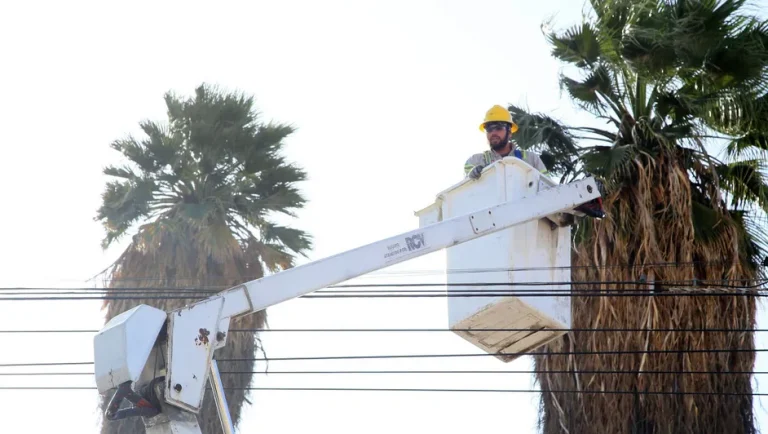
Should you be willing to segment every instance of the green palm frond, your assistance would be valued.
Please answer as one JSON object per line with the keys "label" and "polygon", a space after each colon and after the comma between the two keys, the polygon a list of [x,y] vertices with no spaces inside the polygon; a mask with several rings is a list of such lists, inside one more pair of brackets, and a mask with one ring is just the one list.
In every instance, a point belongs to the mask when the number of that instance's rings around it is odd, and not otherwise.
{"label": "green palm frond", "polygon": [[575,159],[580,151],[576,144],[575,138],[569,130],[558,121],[542,113],[531,113],[514,105],[509,105],[508,108],[519,128],[513,136],[515,143],[523,149],[532,149],[540,152],[542,161],[551,173],[566,177],[576,171]]}
{"label": "green palm frond", "polygon": [[692,208],[691,217],[696,241],[703,243],[710,243],[719,235],[723,226],[723,215],[710,206],[694,199],[691,204]]}
{"label": "green palm frond", "polygon": [[754,264],[756,273],[764,278],[768,278],[768,271],[765,266],[760,267],[760,263],[764,265],[767,258],[765,253],[768,252],[768,233],[765,229],[768,225],[768,219],[764,212],[758,212],[754,210],[735,210],[730,212],[730,216],[738,223],[737,227],[741,228],[741,237],[740,248],[749,258],[748,264]]}
{"label": "green palm frond", "polygon": [[668,38],[669,29],[672,24],[664,15],[647,10],[650,5],[638,2],[643,8],[639,8],[633,15],[635,19],[623,32],[621,43],[621,56],[635,72],[660,79],[670,75],[678,65],[679,58],[674,41]]}
{"label": "green palm frond", "polygon": [[[582,78],[561,77],[561,86],[568,90],[572,100],[601,119],[606,119],[615,130],[558,125],[554,130],[541,115],[532,115],[516,107],[509,107],[514,116],[520,118],[519,145],[539,148],[546,166],[573,173],[589,173],[605,178],[606,183],[621,183],[634,169],[630,163],[638,156],[674,158],[690,171],[695,190],[702,194],[700,205],[711,207],[720,188],[732,207],[743,209],[751,204],[764,210],[766,169],[760,161],[765,160],[768,144],[768,24],[744,13],[745,0],[592,0],[593,18],[559,32],[546,35],[555,58],[579,68]],[[730,163],[719,163],[707,151],[708,139],[718,134],[729,143],[725,149]],[[589,147],[577,146],[580,141],[591,142]],[[567,137],[568,149],[559,145]],[[594,145],[602,140],[612,146]]]}
{"label": "green palm frond", "polygon": [[287,248],[297,253],[305,252],[310,247],[310,239],[305,233],[299,230],[275,224],[266,224],[261,228],[262,234],[261,238],[265,241],[271,243],[278,243],[278,242]]}
{"label": "green palm frond", "polygon": [[584,23],[565,31],[562,35],[558,35],[551,33],[546,37],[552,46],[552,55],[563,61],[572,63],[579,67],[585,67],[590,66],[597,62],[601,54],[598,36],[592,27],[590,23]]}
{"label": "green palm frond", "polygon": [[732,197],[731,204],[735,209],[743,209],[751,204],[755,204],[764,210],[768,211],[768,182],[765,174],[768,173],[765,160],[744,160],[728,164],[722,164],[717,167],[717,172],[720,179]]}
{"label": "green palm frond", "polygon": [[693,110],[696,108],[691,98],[685,94],[684,89],[675,92],[662,90],[657,93],[654,102],[654,108],[656,115],[662,119],[668,119],[672,122],[676,122],[684,121],[692,116]]}
{"label": "green palm frond", "polygon": [[589,149],[581,155],[581,159],[584,165],[584,170],[608,180],[620,176],[626,176],[632,160],[636,153],[635,147],[631,145],[621,145],[617,146],[596,146]]}
{"label": "green palm frond", "polygon": [[585,108],[598,114],[603,114],[601,108],[603,105],[600,95],[612,98],[617,100],[614,90],[614,83],[611,77],[611,74],[604,65],[600,65],[585,76],[584,80],[579,81],[563,76],[561,80],[562,84],[568,91],[572,98],[582,103]]}
{"label": "green palm frond", "polygon": [[[165,124],[143,120],[139,125],[145,136],[141,139],[131,137],[114,141],[111,146],[122,153],[128,163],[104,168],[104,174],[120,179],[108,183],[96,219],[102,222],[107,233],[102,244],[105,248],[121,237],[135,224],[141,224],[138,231],[144,235],[161,234],[165,237],[176,236],[199,244],[199,251],[206,252],[214,262],[233,257],[233,249],[240,249],[255,239],[273,246],[282,246],[283,255],[304,254],[311,246],[310,236],[300,230],[276,225],[270,220],[275,212],[292,216],[307,203],[295,184],[307,179],[306,171],[287,161],[281,153],[285,140],[295,129],[284,124],[259,122],[260,114],[254,109],[252,97],[236,92],[223,92],[214,86],[203,85],[198,87],[191,98],[183,98],[169,92],[165,96],[168,119]],[[267,270],[292,261],[282,259],[266,265]],[[144,241],[161,242],[153,237]]]}
{"label": "green palm frond", "polygon": [[727,146],[727,155],[732,158],[736,158],[739,156],[744,156],[748,158],[768,158],[768,131],[764,132],[760,131],[755,131],[733,139]]}

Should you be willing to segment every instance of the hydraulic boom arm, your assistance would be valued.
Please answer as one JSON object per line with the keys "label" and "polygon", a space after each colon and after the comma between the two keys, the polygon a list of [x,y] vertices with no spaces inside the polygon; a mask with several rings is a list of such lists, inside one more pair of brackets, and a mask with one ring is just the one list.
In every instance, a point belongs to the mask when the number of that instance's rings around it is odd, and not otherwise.
{"label": "hydraulic boom arm", "polygon": [[[146,367],[152,343],[136,343],[141,347],[122,350],[115,346],[131,344],[123,342],[115,344],[114,329],[128,327],[131,316],[143,315],[134,326],[143,328],[141,336],[157,336],[163,326],[167,326],[167,363],[165,367],[165,381],[161,383],[163,401],[188,412],[197,413],[202,405],[203,392],[210,375],[214,350],[225,345],[231,319],[257,312],[274,305],[383,268],[521,224],[563,212],[571,212],[577,207],[600,197],[594,178],[588,178],[567,184],[552,187],[520,200],[499,204],[398,235],[240,285],[198,302],[167,314],[147,306],[141,306],[114,318],[95,338],[96,377],[99,390],[104,392],[127,382],[154,380],[146,377]],[[218,407],[226,410],[226,401]]]}

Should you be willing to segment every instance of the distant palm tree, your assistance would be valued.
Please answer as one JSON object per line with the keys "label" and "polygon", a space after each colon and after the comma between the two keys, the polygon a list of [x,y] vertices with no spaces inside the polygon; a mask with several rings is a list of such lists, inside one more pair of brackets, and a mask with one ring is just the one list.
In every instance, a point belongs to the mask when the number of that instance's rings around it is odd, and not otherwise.
{"label": "distant palm tree", "polygon": [[[184,99],[167,92],[165,98],[168,120],[166,125],[146,121],[139,124],[146,137],[140,140],[132,137],[115,141],[111,146],[124,155],[129,164],[104,169],[104,173],[119,179],[107,184],[97,218],[106,228],[104,249],[127,233],[135,231],[130,244],[109,270],[107,278],[112,295],[119,295],[128,288],[138,288],[142,295],[134,298],[105,301],[106,320],[139,304],[147,304],[166,310],[175,309],[208,295],[192,294],[194,298],[165,300],[153,299],[153,295],[179,295],[178,287],[224,289],[293,266],[295,255],[305,253],[311,246],[310,237],[302,231],[276,224],[272,219],[277,212],[294,217],[294,211],[304,206],[305,201],[295,184],[307,178],[301,168],[287,162],[280,154],[286,137],[294,131],[289,125],[263,123],[254,108],[253,98],[234,93],[224,93],[208,85],[200,85],[193,97]],[[218,358],[254,358],[257,338],[254,333],[231,333],[225,347],[215,353]],[[204,433],[221,433],[221,428],[209,390],[199,418]],[[103,421],[102,433],[144,433],[144,426],[139,418],[117,422]],[[227,390],[227,397],[233,419],[238,423],[247,394],[242,390]],[[232,329],[255,329],[265,325],[266,311],[233,321]],[[250,384],[252,374],[223,375],[224,387],[244,387]],[[253,360],[225,364],[228,371],[250,372],[254,370]]]}
{"label": "distant palm tree", "polygon": [[[630,394],[572,393],[543,393],[541,399],[541,426],[544,433],[755,433],[751,380],[755,357],[753,332],[745,331],[755,326],[756,304],[752,296],[664,296],[670,293],[756,284],[763,273],[759,267],[768,247],[764,225],[768,196],[765,174],[768,135],[768,24],[745,14],[745,1],[685,0],[591,0],[593,14],[581,24],[562,33],[548,35],[553,55],[582,76],[578,80],[564,75],[560,82],[577,104],[607,125],[603,128],[565,126],[550,117],[513,106],[509,108],[520,127],[515,139],[522,148],[538,148],[546,165],[565,182],[589,172],[604,184],[605,220],[580,222],[574,235],[573,280],[577,282],[638,282],[634,284],[580,284],[574,289],[649,291],[649,297],[573,297],[573,329],[730,329],[734,332],[572,332],[535,356],[536,370],[567,370],[568,374],[537,373],[541,389],[557,391],[618,391]],[[551,351],[639,351],[664,350],[669,353],[578,355],[566,356],[546,355]],[[653,371],[738,372],[727,374],[672,374]],[[677,353],[676,350],[738,350],[742,352]],[[724,151],[719,158],[708,150],[718,148]],[[712,395],[686,395],[679,392],[716,393]],[[579,373],[575,371],[614,371],[609,373]],[[643,392],[666,392],[670,395],[650,395]]]}

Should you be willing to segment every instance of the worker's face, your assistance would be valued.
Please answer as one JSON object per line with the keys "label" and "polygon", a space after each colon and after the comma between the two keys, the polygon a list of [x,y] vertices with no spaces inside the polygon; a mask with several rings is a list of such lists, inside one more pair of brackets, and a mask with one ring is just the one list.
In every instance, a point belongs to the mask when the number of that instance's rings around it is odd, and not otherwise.
{"label": "worker's face", "polygon": [[502,122],[490,122],[485,125],[485,127],[487,138],[491,147],[495,148],[499,148],[505,145],[504,141],[506,134],[506,124]]}

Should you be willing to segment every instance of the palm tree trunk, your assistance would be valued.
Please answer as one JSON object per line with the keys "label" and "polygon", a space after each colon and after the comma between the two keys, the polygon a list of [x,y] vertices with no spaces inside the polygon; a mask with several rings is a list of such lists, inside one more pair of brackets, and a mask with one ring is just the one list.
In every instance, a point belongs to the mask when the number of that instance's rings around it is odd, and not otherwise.
{"label": "palm tree trunk", "polygon": [[[647,290],[656,296],[630,297],[572,297],[573,329],[591,329],[587,332],[572,332],[534,357],[537,371],[568,370],[568,374],[542,373],[535,376],[542,390],[591,392],[619,391],[627,394],[542,392],[540,406],[541,426],[543,434],[674,433],[714,433],[752,434],[756,432],[752,406],[751,372],[755,361],[753,332],[599,332],[594,329],[718,329],[747,330],[755,327],[756,304],[754,297],[734,296],[668,296],[658,295],[677,290],[668,283],[694,280],[719,281],[734,279],[751,281],[756,277],[739,248],[739,234],[723,214],[718,235],[707,241],[696,240],[692,220],[691,192],[687,174],[673,163],[661,158],[657,160],[637,160],[633,176],[622,189],[604,198],[609,217],[599,222],[589,222],[583,238],[573,256],[573,282],[633,281],[638,285],[574,284],[574,290]],[[665,350],[663,354],[546,355],[547,352],[643,351]],[[743,352],[680,352],[705,349],[739,350]],[[654,373],[704,370],[707,374]],[[739,395],[691,395],[684,392],[726,394],[731,393]],[[621,373],[575,373],[579,371],[608,371]]]}

